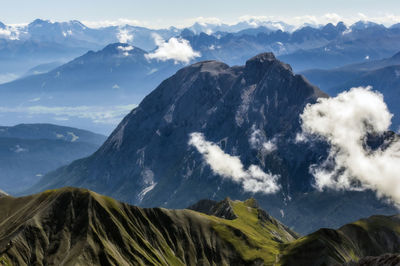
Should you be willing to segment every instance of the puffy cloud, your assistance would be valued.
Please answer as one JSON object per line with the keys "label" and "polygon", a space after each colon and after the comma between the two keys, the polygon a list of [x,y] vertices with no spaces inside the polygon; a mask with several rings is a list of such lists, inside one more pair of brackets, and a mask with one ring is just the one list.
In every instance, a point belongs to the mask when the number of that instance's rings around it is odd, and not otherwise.
{"label": "puffy cloud", "polygon": [[4,28],[0,28],[0,38],[3,38],[13,40],[18,40],[19,38],[20,32],[18,28],[19,27],[11,26],[7,26]]}
{"label": "puffy cloud", "polygon": [[62,120],[67,120],[71,117],[85,119],[91,119],[94,123],[103,124],[115,124],[119,123],[122,118],[131,110],[137,106],[135,105],[109,106],[76,106],[72,107],[68,106],[51,107],[38,105],[36,106],[29,106],[25,107],[21,106],[17,107],[0,107],[0,114],[13,113],[18,113],[25,114],[30,116],[37,115],[54,115],[55,119]]}
{"label": "puffy cloud", "polygon": [[183,63],[188,63],[195,58],[201,56],[200,52],[194,51],[188,41],[184,39],[180,38],[174,38],[176,37],[171,38],[167,41],[163,40],[158,34],[153,34],[155,42],[158,47],[155,51],[146,55],[146,59],[155,59],[163,61],[172,60],[176,63],[182,62]]}
{"label": "puffy cloud", "polygon": [[303,132],[308,135],[321,137],[330,144],[329,156],[322,164],[311,166],[310,170],[315,178],[315,186],[321,191],[324,187],[340,190],[359,190],[370,189],[377,192],[378,197],[385,196],[400,205],[400,142],[397,138],[383,147],[372,149],[365,144],[367,136],[373,134],[381,134],[390,129],[392,115],[387,107],[380,93],[372,91],[370,87],[365,88],[359,87],[340,94],[334,98],[319,99],[316,104],[306,106],[301,118]]}
{"label": "puffy cloud", "polygon": [[132,42],[133,40],[133,36],[130,32],[129,30],[120,28],[118,33],[117,34],[117,38],[120,43],[125,43]]}
{"label": "puffy cloud", "polygon": [[227,154],[216,144],[205,140],[204,135],[201,133],[196,132],[190,134],[189,145],[194,146],[203,156],[208,165],[210,166],[213,172],[225,178],[231,179],[235,182],[240,183],[245,191],[256,193],[258,192],[267,194],[279,192],[280,187],[277,183],[279,176],[266,173],[258,166],[252,164],[246,171],[239,157]]}
{"label": "puffy cloud", "polygon": [[4,29],[0,28],[0,37],[7,37],[7,38],[11,36],[11,31],[8,29]]}

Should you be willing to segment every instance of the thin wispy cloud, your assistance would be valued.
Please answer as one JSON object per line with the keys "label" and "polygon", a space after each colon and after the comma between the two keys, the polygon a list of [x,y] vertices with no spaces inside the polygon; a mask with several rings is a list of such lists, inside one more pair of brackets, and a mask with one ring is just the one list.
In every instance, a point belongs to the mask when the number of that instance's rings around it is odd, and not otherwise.
{"label": "thin wispy cloud", "polygon": [[242,185],[243,189],[248,192],[270,194],[275,193],[281,189],[277,182],[280,176],[266,173],[258,166],[252,165],[246,170],[239,157],[227,154],[216,144],[206,140],[203,134],[198,132],[190,133],[189,145],[195,147],[199,153],[201,153],[205,161],[210,167],[214,173],[231,180]]}
{"label": "thin wispy cloud", "polygon": [[382,94],[372,91],[370,87],[366,88],[359,87],[340,94],[334,98],[319,99],[317,103],[306,107],[301,117],[303,133],[309,136],[317,136],[328,142],[330,146],[329,156],[323,163],[311,166],[310,171],[314,175],[316,188],[320,190],[327,188],[339,190],[359,190],[370,189],[376,192],[378,196],[385,196],[400,205],[400,142],[398,138],[389,143],[385,143],[386,147],[373,150],[366,145],[367,136],[373,134],[382,134],[390,129],[392,115],[385,104]]}
{"label": "thin wispy cloud", "polygon": [[31,116],[38,115],[53,115],[55,120],[64,121],[69,119],[67,118],[73,118],[90,119],[93,123],[104,124],[110,124],[114,125],[120,122],[121,119],[129,112],[137,106],[132,104],[133,105],[109,106],[74,106],[76,107],[65,106],[53,107],[37,105],[36,106],[18,107],[0,107],[0,114],[18,113],[18,114]]}
{"label": "thin wispy cloud", "polygon": [[260,150],[265,154],[268,154],[277,150],[277,140],[276,138],[268,139],[264,132],[263,132],[259,129],[257,129],[253,124],[252,128],[252,132],[250,136],[249,141],[251,148],[255,149]]}
{"label": "thin wispy cloud", "polygon": [[94,21],[85,21],[87,20],[82,21],[82,23],[89,27],[94,28],[101,28],[113,26],[123,26],[127,25],[136,26],[149,26],[148,22],[141,21],[139,20],[123,18],[119,18],[121,19],[112,20]]}
{"label": "thin wispy cloud", "polygon": [[129,52],[135,49],[134,48],[133,46],[118,46],[117,49],[121,51],[124,56],[128,56],[130,55]]}

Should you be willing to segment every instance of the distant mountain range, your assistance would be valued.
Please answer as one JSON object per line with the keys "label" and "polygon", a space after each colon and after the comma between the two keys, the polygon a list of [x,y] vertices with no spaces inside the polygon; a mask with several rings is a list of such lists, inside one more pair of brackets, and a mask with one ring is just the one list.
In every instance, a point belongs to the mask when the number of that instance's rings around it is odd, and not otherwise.
{"label": "distant mountain range", "polygon": [[400,94],[400,52],[391,57],[379,60],[374,60],[357,64],[353,64],[337,68],[327,70],[319,69],[314,69],[302,72],[311,82],[319,87],[330,95],[334,96],[341,92],[349,89],[353,87],[366,86],[373,86],[373,89],[381,92],[384,96],[389,109],[394,115],[392,129],[396,131],[400,128],[400,108],[399,104]]}
{"label": "distant mountain range", "polygon": [[[378,200],[372,192],[316,192],[312,185],[313,180],[308,167],[326,158],[326,146],[322,143],[296,143],[296,136],[300,129],[299,117],[308,103],[315,103],[318,98],[328,96],[301,76],[294,74],[290,66],[277,60],[271,52],[251,58],[244,66],[230,67],[224,63],[213,61],[200,62],[184,68],[163,82],[151,93],[123,120],[100,149],[90,157],[76,161],[47,175],[36,185],[25,193],[32,193],[67,186],[84,187],[129,203],[147,207],[158,206],[173,208],[183,208],[203,198],[219,200],[228,196],[237,199],[246,199],[253,195],[259,201],[261,206],[301,233],[310,232],[321,227],[336,227],[351,221],[374,214],[391,214],[397,212],[394,207]],[[242,168],[255,170],[264,177],[279,178],[279,193],[267,194],[248,191],[239,183],[213,171],[197,148],[204,149],[207,145],[218,146],[226,156],[238,156]],[[196,133],[202,143],[191,145],[192,133]],[[245,170],[240,170],[238,179],[246,176]]]}
{"label": "distant mountain range", "polygon": [[66,62],[91,50],[98,50],[111,43],[122,42],[138,47],[146,51],[150,51],[156,48],[155,34],[166,40],[172,37],[180,37],[189,39],[193,46],[201,51],[204,56],[198,60],[210,59],[221,60],[231,65],[244,63],[246,59],[261,52],[275,52],[281,59],[291,63],[296,71],[319,67],[327,68],[359,61],[365,58],[378,59],[394,53],[393,49],[400,38],[400,29],[396,24],[389,28],[372,22],[358,22],[348,27],[342,23],[313,26],[306,25],[299,28],[277,21],[262,21],[250,20],[241,22],[235,25],[196,23],[190,27],[183,29],[172,27],[165,29],[152,29],[130,25],[118,26],[110,26],[99,28],[90,28],[78,21],[59,22],[37,19],[29,24],[21,26],[8,26],[0,23],[0,58],[3,63],[0,67],[0,82],[5,82],[20,77],[30,69],[36,66],[53,62]]}
{"label": "distant mountain range", "polygon": [[161,208],[143,209],[119,202],[111,198],[84,189],[64,188],[21,198],[0,197],[0,263],[7,265],[44,264],[93,265],[260,265],[338,265],[348,263],[352,265],[369,265],[357,262],[391,261],[393,266],[400,261],[396,255],[386,254],[400,252],[400,216],[375,216],[346,225],[337,230],[329,229],[322,229],[312,234],[301,237],[260,208],[254,199],[249,199],[243,202],[226,199],[220,202],[208,201],[199,202],[189,210],[169,210]]}
{"label": "distant mountain range", "polygon": [[124,41],[128,42],[133,40],[131,36],[135,35],[135,44],[146,49],[151,49],[155,48],[154,38],[151,35],[155,33],[167,39],[178,34],[178,30],[171,28],[167,30],[154,30],[127,25],[122,27],[115,26],[96,29],[89,28],[78,21],[60,22],[51,22],[47,20],[38,19],[27,25],[21,26],[14,26],[0,25],[0,29],[4,29],[0,32],[0,58],[2,62],[0,65],[0,75],[13,74],[20,76],[33,67],[55,61],[66,62],[91,50],[98,50],[111,43],[115,43],[119,41]]}
{"label": "distant mountain range", "polygon": [[[362,62],[360,67],[375,62],[382,62],[377,64],[389,64],[384,59],[398,52],[395,43],[400,42],[400,28],[395,26],[388,28],[374,23],[360,22],[348,27],[344,23],[330,24],[317,28],[308,26],[292,31],[284,31],[263,26],[244,29],[237,31],[213,31],[206,33],[199,29],[190,28],[179,30],[174,28],[156,31],[138,27],[114,27],[91,29],[77,22],[63,23],[52,23],[44,21],[36,21],[31,27],[32,34],[18,40],[7,40],[10,44],[5,47],[13,47],[26,38],[24,42],[30,42],[32,37],[37,41],[42,39],[60,45],[71,45],[95,42],[97,50],[100,45],[117,40],[115,36],[122,32],[136,37],[131,41],[126,35],[123,43],[109,44],[96,52],[90,51],[63,64],[64,60],[59,58],[45,59],[45,63],[23,71],[22,78],[0,85],[1,106],[0,113],[4,113],[4,123],[24,123],[28,121],[40,122],[51,121],[108,134],[129,110],[136,105],[156,86],[190,61],[217,60],[224,62],[231,66],[243,64],[247,58],[266,51],[273,51],[279,59],[291,64],[296,72],[310,68],[319,68],[328,69],[345,65],[349,63]],[[150,59],[161,45],[164,55],[169,53],[166,49],[174,49],[171,40],[184,42],[197,55],[186,61],[180,61],[170,57]],[[49,36],[41,38],[42,30],[48,27],[50,32],[75,29],[78,33],[72,43],[68,44],[69,40],[62,42],[59,36],[52,40]],[[103,43],[94,41],[103,30],[107,34],[112,34],[114,38],[104,38]],[[149,38],[153,44],[151,47],[138,41]],[[335,86],[343,85],[338,82],[348,76],[346,74],[338,79],[334,78]],[[25,56],[20,58],[24,67],[28,66]],[[304,72],[312,82],[317,81],[308,72]],[[89,115],[82,113],[82,109],[92,109]],[[364,77],[360,76],[358,83],[365,83]],[[8,51],[13,61],[18,61]],[[87,50],[92,49],[92,45],[87,45]],[[9,64],[4,61],[4,65],[9,69]],[[159,46],[155,51],[156,39]],[[329,92],[331,88],[321,87]],[[14,55],[24,54],[17,51]],[[31,51],[30,47],[23,50]],[[353,73],[354,69],[347,72]]]}
{"label": "distant mountain range", "polygon": [[17,193],[27,189],[38,181],[44,175],[48,172],[52,171],[63,165],[67,164],[74,160],[90,155],[105,141],[105,136],[78,129],[47,124],[22,124],[12,127],[0,127],[0,177],[1,189],[11,194]]}
{"label": "distant mountain range", "polygon": [[31,70],[34,74],[0,85],[0,113],[4,114],[2,119],[3,123],[22,123],[28,121],[42,122],[51,121],[58,124],[60,123],[107,134],[119,123],[121,119],[155,87],[162,81],[176,72],[184,64],[171,61],[150,60],[146,58],[149,53],[139,48],[127,44],[115,43],[107,46],[102,50],[95,52],[91,51],[69,62],[48,71],[48,64]]}
{"label": "distant mountain range", "polygon": [[124,43],[114,43],[97,52],[91,51],[69,62],[44,73],[30,75],[12,82],[0,85],[0,94],[8,95],[7,104],[4,100],[4,105],[17,105],[29,99],[40,98],[40,104],[57,106],[62,105],[105,105],[120,104],[118,105],[137,103],[155,87],[167,77],[175,73],[184,64],[176,64],[172,61],[165,62],[156,60],[148,60],[145,56],[149,53],[141,49]]}

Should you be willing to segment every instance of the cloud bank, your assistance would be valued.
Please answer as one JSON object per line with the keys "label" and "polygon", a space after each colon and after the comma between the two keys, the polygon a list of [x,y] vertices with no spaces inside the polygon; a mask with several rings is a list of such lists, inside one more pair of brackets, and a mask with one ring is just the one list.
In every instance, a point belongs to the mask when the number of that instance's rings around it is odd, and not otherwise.
{"label": "cloud bank", "polygon": [[373,16],[368,16],[362,13],[355,14],[351,16],[346,16],[336,13],[325,13],[327,14],[316,15],[282,16],[258,16],[250,14],[244,14],[235,18],[227,19],[223,19],[216,17],[192,17],[184,18],[180,20],[172,21],[168,24],[164,21],[142,21],[124,18],[114,20],[94,21],[82,21],[86,26],[94,28],[99,28],[111,26],[123,26],[127,25],[148,27],[152,29],[164,29],[172,26],[177,27],[182,29],[191,26],[196,23],[202,26],[224,26],[222,25],[232,26],[242,22],[246,22],[253,27],[257,27],[265,25],[285,31],[292,31],[304,25],[310,25],[315,26],[324,25],[328,23],[336,24],[341,21],[348,25],[350,25],[358,21],[369,21],[388,26],[395,24],[400,23],[400,16],[397,14],[385,14]]}
{"label": "cloud bank", "polygon": [[113,125],[119,123],[122,118],[129,112],[137,106],[135,105],[107,106],[55,106],[51,107],[47,106],[35,105],[37,106],[17,107],[0,107],[0,114],[14,113],[18,113],[23,114],[30,116],[39,115],[54,115],[56,120],[63,120],[61,121],[69,120],[69,118],[74,118],[89,119],[93,122],[99,124],[111,124]]}
{"label": "cloud bank", "polygon": [[213,172],[217,174],[241,184],[244,190],[248,192],[270,194],[275,193],[281,189],[277,182],[279,176],[265,173],[261,168],[255,165],[251,165],[246,171],[239,157],[227,154],[216,144],[205,140],[204,135],[201,133],[195,132],[190,134],[189,145],[194,146],[203,157],[206,162],[211,168]]}
{"label": "cloud bank", "polygon": [[177,38],[173,37],[166,41],[160,36],[154,33],[154,38],[155,42],[158,47],[154,52],[145,55],[147,59],[156,59],[162,61],[173,60],[176,64],[181,62],[184,63],[188,63],[195,58],[201,56],[200,52],[194,51],[188,41],[182,38]]}
{"label": "cloud bank", "polygon": [[359,190],[370,189],[377,192],[378,197],[386,197],[400,206],[400,141],[397,139],[387,145],[374,150],[368,148],[365,143],[368,134],[382,134],[390,128],[392,115],[389,111],[383,99],[383,95],[377,92],[372,91],[370,87],[365,88],[359,87],[340,94],[334,98],[319,99],[316,104],[307,106],[301,116],[303,133],[320,137],[331,144],[328,159],[320,165],[313,165],[310,169],[315,178],[316,186],[320,191],[324,188],[330,188],[338,190]]}
{"label": "cloud bank", "polygon": [[124,29],[120,28],[118,33],[117,34],[117,38],[120,43],[128,43],[133,41],[133,35],[126,29]]}

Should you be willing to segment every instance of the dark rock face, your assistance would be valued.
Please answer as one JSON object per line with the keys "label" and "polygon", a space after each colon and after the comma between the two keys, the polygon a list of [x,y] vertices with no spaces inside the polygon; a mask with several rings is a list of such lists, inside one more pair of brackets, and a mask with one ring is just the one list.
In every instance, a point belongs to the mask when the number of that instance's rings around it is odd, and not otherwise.
{"label": "dark rock face", "polygon": [[370,256],[364,258],[357,262],[352,262],[345,265],[352,266],[396,266],[400,265],[400,254],[385,254],[383,255],[374,257]]}
{"label": "dark rock face", "polygon": [[231,200],[227,197],[226,199],[220,202],[209,200],[201,200],[197,203],[188,207],[187,209],[189,209],[210,215],[211,215],[225,219],[232,220],[236,219],[237,217],[233,210],[233,208],[231,204]]}
{"label": "dark rock face", "polygon": [[[351,205],[337,209],[338,199],[347,200],[339,194],[331,195],[325,199],[326,205],[309,208],[310,202],[305,194],[312,190],[312,178],[309,173],[309,166],[317,161],[325,151],[321,145],[296,144],[295,137],[300,128],[299,115],[308,103],[313,103],[320,97],[328,97],[324,93],[300,76],[293,73],[290,66],[279,61],[269,52],[252,58],[243,66],[230,67],[224,63],[213,61],[200,62],[184,68],[163,82],[134,109],[120,124],[101,148],[92,156],[86,159],[77,161],[46,176],[30,192],[51,188],[70,186],[85,187],[130,203],[146,206],[158,206],[174,208],[184,208],[202,199],[220,200],[228,196],[234,199],[245,199],[254,195],[244,192],[240,185],[217,175],[212,171],[195,148],[188,145],[189,134],[193,132],[202,132],[207,140],[216,143],[225,153],[239,157],[246,169],[251,163],[260,166],[262,170],[280,176],[281,191],[275,195],[254,194],[261,206],[266,209],[274,216],[279,216],[291,226],[299,226],[302,232],[308,232],[322,226],[337,226],[377,212],[375,207],[365,209],[367,213],[354,213]],[[255,129],[265,139],[276,139],[277,150],[266,154],[261,145],[254,147],[249,140]],[[331,209],[352,213],[349,217],[337,212],[325,222],[309,225],[308,221],[310,216],[321,222],[318,212]],[[299,206],[295,199],[299,197],[306,197]]]}
{"label": "dark rock face", "polygon": [[[226,153],[240,156],[244,164],[256,163],[273,173],[282,172],[281,168],[287,169],[279,155],[266,156],[250,148],[249,139],[253,128],[259,129],[269,138],[279,135],[284,147],[290,142],[299,126],[298,115],[307,103],[313,102],[324,94],[301,77],[293,74],[289,66],[275,59],[274,55],[266,53],[250,59],[245,66],[233,67],[214,61],[201,62],[182,69],[173,76],[166,80],[123,120],[99,151],[87,160],[77,162],[45,178],[38,188],[72,185],[86,187],[109,194],[126,201],[147,206],[185,207],[201,198],[219,198],[228,194],[233,190],[242,193],[237,185],[223,180],[211,172],[195,149],[188,146],[189,134],[193,132],[203,132],[207,139],[221,145]],[[157,183],[154,189],[145,194],[141,192],[146,188]],[[75,173],[70,177],[71,171]]]}

